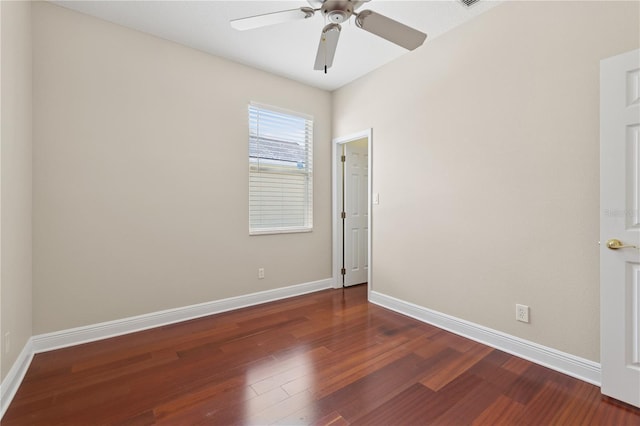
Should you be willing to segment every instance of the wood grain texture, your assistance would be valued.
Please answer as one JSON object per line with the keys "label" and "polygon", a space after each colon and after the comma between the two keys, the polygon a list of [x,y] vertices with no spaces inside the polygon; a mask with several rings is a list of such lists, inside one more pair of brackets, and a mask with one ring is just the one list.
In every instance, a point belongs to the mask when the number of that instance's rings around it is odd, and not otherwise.
{"label": "wood grain texture", "polygon": [[37,355],[2,422],[2,426],[21,425],[336,425],[640,425],[640,411],[601,396],[597,387],[368,303],[366,285],[339,290],[329,290]]}

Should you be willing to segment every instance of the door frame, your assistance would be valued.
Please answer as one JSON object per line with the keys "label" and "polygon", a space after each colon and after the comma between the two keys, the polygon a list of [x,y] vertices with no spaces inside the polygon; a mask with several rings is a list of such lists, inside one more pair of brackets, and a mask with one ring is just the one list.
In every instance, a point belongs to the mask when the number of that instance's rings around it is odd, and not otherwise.
{"label": "door frame", "polygon": [[332,250],[332,279],[334,284],[334,288],[341,288],[340,274],[342,250],[339,217],[338,211],[341,180],[342,180],[340,163],[341,149],[342,145],[351,142],[362,139],[367,139],[368,161],[368,171],[367,194],[368,198],[367,209],[368,213],[367,250],[367,262],[368,266],[367,275],[368,294],[370,294],[372,287],[372,195],[372,178],[373,174],[372,161],[372,127],[365,130],[344,136],[332,139],[332,233],[333,237]]}

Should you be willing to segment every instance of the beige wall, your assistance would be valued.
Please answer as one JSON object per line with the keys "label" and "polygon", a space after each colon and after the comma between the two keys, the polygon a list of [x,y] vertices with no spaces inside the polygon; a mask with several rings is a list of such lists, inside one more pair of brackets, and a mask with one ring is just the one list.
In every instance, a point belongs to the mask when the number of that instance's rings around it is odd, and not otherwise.
{"label": "beige wall", "polygon": [[[331,94],[46,3],[34,4],[34,334],[48,332],[296,284],[331,278],[330,180]],[[248,149],[247,106],[251,100],[315,116],[314,151],[314,229],[312,233],[249,237],[248,232]],[[265,268],[266,279],[257,280],[257,268]]]}
{"label": "beige wall", "polygon": [[[394,62],[334,93],[334,137],[373,127],[373,192],[379,192],[381,203],[373,209],[373,290],[595,361],[599,359],[599,278],[598,261],[599,207],[599,60],[640,46],[639,2],[507,2]],[[515,322],[515,303],[530,305],[531,324]]]}
{"label": "beige wall", "polygon": [[[0,1],[1,75],[0,84],[1,98],[0,195],[1,233],[0,254],[0,337],[0,359],[0,380],[4,378],[32,333],[32,144],[31,5],[27,2]],[[4,346],[4,336],[9,332],[9,347]]]}

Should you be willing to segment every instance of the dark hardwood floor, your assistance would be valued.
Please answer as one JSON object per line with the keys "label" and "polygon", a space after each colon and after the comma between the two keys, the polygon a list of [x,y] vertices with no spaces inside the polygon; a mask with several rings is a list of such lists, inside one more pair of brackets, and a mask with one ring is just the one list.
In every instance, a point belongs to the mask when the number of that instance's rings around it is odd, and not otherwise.
{"label": "dark hardwood floor", "polygon": [[640,425],[640,411],[601,397],[599,388],[532,363],[367,303],[365,285],[341,290],[330,290],[37,355],[3,420],[1,425],[188,425],[299,424],[338,425]]}

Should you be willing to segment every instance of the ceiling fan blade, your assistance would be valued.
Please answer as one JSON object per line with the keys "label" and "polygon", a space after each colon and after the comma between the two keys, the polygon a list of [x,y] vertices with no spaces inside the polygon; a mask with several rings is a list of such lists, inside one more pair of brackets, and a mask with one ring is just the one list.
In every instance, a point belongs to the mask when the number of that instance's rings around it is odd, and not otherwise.
{"label": "ceiling fan blade", "polygon": [[331,23],[324,27],[319,44],[315,63],[314,70],[325,70],[332,66],[341,29],[340,24]]}
{"label": "ceiling fan blade", "polygon": [[409,50],[413,50],[422,45],[427,36],[426,34],[403,24],[385,16],[369,10],[364,10],[358,14],[355,20],[357,26],[367,31],[394,43]]}
{"label": "ceiling fan blade", "polygon": [[314,15],[314,9],[307,7],[303,7],[295,9],[276,12],[231,20],[230,23],[233,28],[237,30],[248,30],[276,24],[303,19],[309,18]]}

